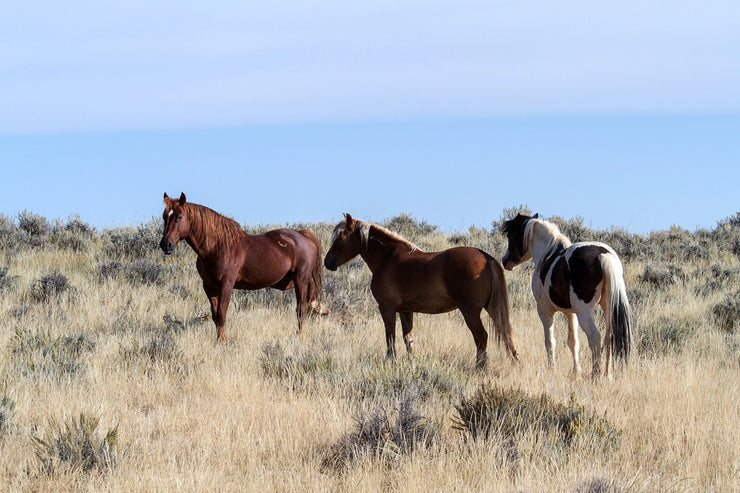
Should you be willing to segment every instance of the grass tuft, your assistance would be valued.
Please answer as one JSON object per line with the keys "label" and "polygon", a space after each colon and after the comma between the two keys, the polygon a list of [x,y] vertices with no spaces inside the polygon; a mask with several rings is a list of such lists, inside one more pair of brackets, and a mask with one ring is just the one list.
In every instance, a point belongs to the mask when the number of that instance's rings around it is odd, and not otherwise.
{"label": "grass tuft", "polygon": [[639,354],[654,358],[666,355],[672,353],[680,353],[686,346],[690,339],[696,331],[700,321],[677,317],[659,316],[657,320],[646,323],[641,327],[637,346]]}
{"label": "grass tuft", "polygon": [[67,294],[73,300],[75,291],[71,285],[66,275],[58,270],[55,270],[37,279],[31,287],[31,299],[36,302],[41,303],[47,303],[51,301],[62,299],[63,295]]}
{"label": "grass tuft", "polygon": [[412,391],[401,397],[392,410],[387,406],[378,406],[355,417],[354,429],[343,435],[341,439],[331,447],[323,462],[324,467],[342,471],[359,459],[370,458],[389,465],[412,453],[417,449],[430,447],[438,435],[438,428],[429,424],[429,420],[423,416],[417,406],[419,396]]}
{"label": "grass tuft", "polygon": [[115,466],[117,462],[118,440],[118,426],[113,427],[102,436],[98,431],[99,417],[80,412],[79,418],[74,418],[65,424],[61,424],[53,420],[49,420],[49,428],[44,437],[32,436],[36,456],[40,463],[44,473],[51,474],[63,468],[79,469],[85,472],[107,470]]}
{"label": "grass tuft", "polygon": [[621,434],[605,417],[600,417],[577,402],[574,394],[571,394],[569,402],[565,404],[557,402],[545,393],[536,398],[518,389],[495,387],[481,385],[472,397],[464,398],[455,407],[459,417],[453,419],[454,428],[466,433],[472,438],[486,440],[494,436],[510,444],[515,444],[524,438],[527,433],[534,432],[544,435],[552,443],[561,447],[568,447],[578,442],[596,442],[603,448],[610,448],[618,443]]}
{"label": "grass tuft", "polygon": [[712,311],[713,320],[719,329],[728,334],[735,334],[740,332],[740,290],[733,294],[727,295],[723,301],[713,306]]}
{"label": "grass tuft", "polygon": [[11,366],[18,374],[31,377],[40,376],[57,380],[85,374],[86,368],[82,362],[83,356],[94,351],[96,346],[95,342],[88,336],[82,333],[58,337],[54,337],[47,331],[38,331],[34,333],[27,329],[17,328],[10,341],[11,355]]}
{"label": "grass tuft", "polygon": [[426,400],[432,397],[447,399],[461,395],[470,377],[468,374],[454,368],[442,361],[426,358],[412,357],[414,358],[401,358],[394,362],[370,363],[366,365],[360,377],[352,387],[352,395],[356,398],[362,400],[372,400],[392,398],[397,399],[406,392],[408,388],[414,388],[419,399]]}
{"label": "grass tuft", "polygon": [[11,422],[15,413],[15,402],[11,398],[4,394],[1,400],[0,398],[0,440],[4,438],[10,431],[11,427]]}
{"label": "grass tuft", "polygon": [[338,364],[329,352],[329,348],[325,347],[321,350],[303,347],[296,350],[288,349],[278,341],[261,346],[260,364],[265,377],[279,380],[285,382],[292,388],[296,389],[309,390],[315,388],[320,382],[336,383],[340,380]]}

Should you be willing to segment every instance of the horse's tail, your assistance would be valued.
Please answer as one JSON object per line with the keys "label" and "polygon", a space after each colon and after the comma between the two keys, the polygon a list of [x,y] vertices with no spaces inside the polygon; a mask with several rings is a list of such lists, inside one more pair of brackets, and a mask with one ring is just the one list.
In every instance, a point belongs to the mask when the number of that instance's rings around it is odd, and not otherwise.
{"label": "horse's tail", "polygon": [[602,269],[604,273],[605,280],[604,291],[606,312],[605,317],[610,326],[611,342],[612,351],[616,358],[624,358],[625,363],[628,362],[632,341],[632,316],[625,285],[622,265],[615,253],[611,252],[600,256]]}
{"label": "horse's tail", "polygon": [[513,327],[510,322],[509,304],[509,300],[503,268],[500,262],[495,259],[490,259],[489,263],[492,275],[492,281],[491,292],[486,309],[490,316],[498,342],[503,341],[506,348],[509,354],[514,360],[518,361],[518,357],[516,347]]}
{"label": "horse's tail", "polygon": [[311,309],[316,312],[322,314],[328,314],[330,309],[321,303],[323,288],[323,256],[321,243],[314,233],[305,229],[297,231],[314,243],[316,247],[316,255],[314,259],[314,263],[312,268],[311,289],[309,296],[309,301],[311,305]]}

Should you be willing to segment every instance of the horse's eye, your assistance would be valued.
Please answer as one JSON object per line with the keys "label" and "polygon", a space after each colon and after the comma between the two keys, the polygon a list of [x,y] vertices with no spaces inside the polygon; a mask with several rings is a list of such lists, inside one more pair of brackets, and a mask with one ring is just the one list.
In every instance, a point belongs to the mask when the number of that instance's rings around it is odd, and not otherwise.
{"label": "horse's eye", "polygon": [[179,223],[181,221],[182,217],[180,216],[176,218],[176,223]]}

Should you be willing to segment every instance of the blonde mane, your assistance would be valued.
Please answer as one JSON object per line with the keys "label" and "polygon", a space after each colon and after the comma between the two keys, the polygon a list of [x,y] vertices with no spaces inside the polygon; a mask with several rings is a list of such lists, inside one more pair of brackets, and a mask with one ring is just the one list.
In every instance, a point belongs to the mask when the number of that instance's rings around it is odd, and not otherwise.
{"label": "blonde mane", "polygon": [[[384,238],[378,240],[386,239],[384,240],[399,242],[409,247],[409,254],[418,251],[422,251],[418,246],[404,238],[400,235],[389,230],[377,224],[355,218],[352,218],[356,225],[355,227],[359,234],[361,239],[363,251],[367,249],[368,242],[372,236],[371,229],[380,234]],[[333,243],[337,236],[346,229],[346,220],[342,220],[335,228],[332,234],[331,243]]]}

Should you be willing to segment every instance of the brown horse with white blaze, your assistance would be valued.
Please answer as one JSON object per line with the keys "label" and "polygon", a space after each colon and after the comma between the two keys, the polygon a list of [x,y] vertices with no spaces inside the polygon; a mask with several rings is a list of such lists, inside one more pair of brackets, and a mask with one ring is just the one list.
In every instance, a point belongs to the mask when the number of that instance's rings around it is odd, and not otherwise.
{"label": "brown horse with white blaze", "polygon": [[330,247],[324,259],[325,268],[333,271],[359,254],[372,272],[371,290],[377,302],[386,330],[387,356],[392,359],[396,356],[395,341],[396,313],[400,317],[404,340],[408,353],[412,352],[413,334],[413,312],[435,314],[460,309],[477,347],[476,366],[482,369],[486,364],[486,353],[488,334],[481,320],[480,313],[484,308],[492,319],[497,339],[503,341],[512,359],[517,359],[513,330],[509,320],[509,303],[502,265],[483,250],[471,247],[457,247],[438,252],[423,252],[412,243],[380,226],[355,218],[345,213],[345,219],[334,228]]}
{"label": "brown horse with white blaze", "polygon": [[302,332],[304,318],[309,308],[318,313],[327,314],[328,309],[317,301],[322,288],[323,276],[321,265],[322,252],[320,243],[314,234],[307,230],[278,229],[261,234],[251,235],[244,232],[237,222],[201,205],[188,202],[184,193],[176,200],[164,193],[165,208],[163,213],[164,231],[160,246],[165,254],[172,254],[179,241],[185,240],[197,254],[196,268],[202,279],[204,290],[210,302],[212,317],[217,329],[217,341],[225,343],[224,324],[233,289],[255,290],[270,287],[281,290],[295,288],[297,306],[298,334]]}

